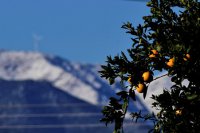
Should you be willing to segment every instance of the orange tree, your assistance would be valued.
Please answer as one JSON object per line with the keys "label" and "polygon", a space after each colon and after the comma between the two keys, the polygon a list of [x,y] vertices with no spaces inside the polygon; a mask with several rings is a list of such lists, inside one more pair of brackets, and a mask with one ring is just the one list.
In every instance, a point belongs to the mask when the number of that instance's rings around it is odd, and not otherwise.
{"label": "orange tree", "polygon": [[[143,16],[144,23],[134,28],[130,22],[125,23],[122,27],[132,36],[132,46],[127,51],[127,55],[123,52],[119,55],[113,57],[109,56],[107,58],[106,65],[102,65],[102,70],[100,71],[101,77],[106,78],[109,82],[111,84],[115,83],[115,79],[119,78],[121,82],[124,86],[124,90],[116,93],[116,97],[111,97],[108,105],[104,107],[102,111],[103,115],[101,121],[106,123],[106,124],[114,122],[115,126],[114,132],[117,133],[123,132],[123,123],[130,99],[137,103],[135,96],[136,96],[135,90],[142,94],[145,99],[149,83],[153,81],[153,76],[156,71],[163,72],[163,71],[167,72],[167,75],[171,77],[171,81],[175,84],[168,90],[165,89],[161,95],[152,95],[152,97],[155,101],[152,105],[152,107],[158,109],[159,113],[147,114],[143,114],[140,112],[132,112],[131,115],[133,119],[138,119],[151,120],[154,122],[154,126],[150,132],[199,132],[200,126],[200,3],[196,0],[152,0],[147,3],[147,5],[150,9],[150,16]],[[187,85],[183,84],[183,81],[188,81]],[[164,88],[156,88],[160,90]],[[130,84],[127,86],[126,82]]]}

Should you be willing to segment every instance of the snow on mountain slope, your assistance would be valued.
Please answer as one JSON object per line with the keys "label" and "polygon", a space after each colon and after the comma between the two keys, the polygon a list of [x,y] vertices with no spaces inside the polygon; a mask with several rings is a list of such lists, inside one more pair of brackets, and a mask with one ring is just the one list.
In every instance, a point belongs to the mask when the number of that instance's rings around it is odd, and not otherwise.
{"label": "snow on mountain slope", "polygon": [[[0,52],[0,78],[8,80],[43,80],[51,82],[54,86],[63,90],[74,96],[93,104],[97,104],[102,101],[98,96],[98,89],[101,88],[101,84],[100,84],[95,80],[98,76],[91,72],[93,71],[87,70],[88,71],[81,70],[83,66],[79,64],[73,64],[67,61],[65,61],[57,57],[52,56],[42,55],[41,53],[29,52],[13,52],[4,51]],[[83,81],[90,83],[88,84],[84,83]],[[57,58],[57,62],[56,60],[55,58]],[[106,90],[102,90],[105,91],[106,94]],[[77,76],[80,75],[79,77]],[[111,92],[110,90],[109,93]]]}
{"label": "snow on mountain slope", "polygon": [[[109,101],[109,97],[115,96],[115,92],[119,89],[120,85],[118,84],[110,86],[107,81],[102,79],[97,71],[100,70],[99,65],[73,63],[69,61],[56,56],[49,55],[45,55],[37,52],[1,51],[0,54],[0,78],[6,80],[10,80],[21,81],[25,80],[44,81],[50,82],[54,86],[78,98],[90,103],[94,105],[105,105]],[[144,103],[137,103],[135,106],[140,110],[145,110]]]}
{"label": "snow on mountain slope", "polygon": [[[104,129],[103,123],[98,123],[100,118],[102,117],[100,112],[103,105],[107,104],[109,97],[114,96],[116,91],[120,89],[120,85],[118,83],[113,86],[110,86],[107,81],[101,78],[97,71],[100,70],[99,65],[73,63],[65,59],[56,56],[48,55],[36,52],[0,51],[0,82],[1,86],[0,88],[4,93],[1,94],[0,107],[6,108],[0,115],[0,123],[3,117],[10,117],[7,111],[7,108],[13,107],[14,108],[21,106],[31,105],[30,111],[35,111],[35,104],[43,108],[50,105],[56,106],[62,101],[63,103],[68,102],[76,108],[73,108],[72,112],[78,111],[82,112],[84,111],[89,113],[95,109],[98,116],[94,119],[90,117],[87,117],[88,124],[92,124],[96,128],[90,128],[93,133],[95,129],[102,133],[108,129]],[[6,126],[0,127],[0,130],[6,129],[5,132],[7,132],[7,129],[13,128],[14,130],[22,125],[26,128],[33,128],[23,124],[28,122],[34,126],[40,121],[45,123],[42,128],[47,126],[45,122],[52,122],[59,123],[63,121],[59,119],[67,119],[63,117],[54,120],[49,118],[42,119],[36,118],[32,118],[32,114],[35,116],[35,112],[31,113],[31,120],[23,119],[25,121],[19,125],[9,125],[12,120],[10,120],[6,123],[7,122],[2,121]],[[127,132],[132,132],[133,129],[139,132],[145,131],[149,128],[149,124],[140,123],[138,124],[128,125]],[[130,109],[130,111],[148,111],[143,103],[139,99],[138,102],[130,102],[130,104],[134,104]],[[27,109],[24,110],[19,108],[19,114],[13,114],[12,117],[17,117],[14,124],[19,124],[18,121]],[[87,103],[93,109],[89,109],[88,107],[79,107],[79,104],[81,101]],[[85,119],[78,119],[70,118],[76,122],[83,125],[81,126],[88,126],[87,124],[79,123],[86,119],[85,115]],[[66,132],[76,132],[70,126],[70,131],[68,131],[68,126]],[[63,93],[63,97],[57,94],[58,91]],[[43,107],[39,105],[45,101],[45,106]],[[63,111],[65,112],[71,110],[66,108]],[[49,108],[43,111],[48,113]],[[75,102],[77,99],[81,100],[79,102]],[[60,108],[55,111],[62,111]],[[95,126],[95,119],[98,122]],[[33,103],[34,108],[32,108],[32,101]],[[36,110],[41,111],[41,108]],[[112,130],[112,127],[107,130]],[[13,112],[17,112],[14,109]],[[83,128],[84,130],[89,128]],[[53,116],[50,114],[51,118]],[[77,132],[81,130],[77,130]]]}

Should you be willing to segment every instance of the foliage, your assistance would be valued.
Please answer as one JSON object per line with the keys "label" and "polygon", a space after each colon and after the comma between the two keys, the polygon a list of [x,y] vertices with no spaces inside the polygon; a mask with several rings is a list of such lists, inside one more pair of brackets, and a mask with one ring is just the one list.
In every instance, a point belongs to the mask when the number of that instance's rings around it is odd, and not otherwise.
{"label": "foliage", "polygon": [[[162,71],[167,71],[167,75],[171,77],[171,81],[175,84],[168,90],[164,90],[162,94],[158,95],[153,95],[152,97],[155,101],[152,106],[160,111],[158,114],[150,114],[142,115],[141,112],[134,112],[130,114],[135,120],[139,119],[152,120],[155,124],[151,132],[197,132],[200,128],[200,84],[199,80],[200,74],[200,15],[200,3],[196,0],[152,0],[147,3],[147,5],[150,9],[151,15],[143,17],[144,23],[134,28],[130,22],[125,23],[122,27],[126,32],[132,36],[132,47],[127,50],[128,54],[126,55],[123,51],[121,54],[114,57],[108,56],[106,65],[102,65],[102,70],[100,71],[101,77],[108,79],[111,84],[115,83],[115,78],[119,78],[122,84],[129,82],[129,86],[125,87],[123,91],[117,93],[120,99],[114,98],[110,98],[110,102],[108,106],[105,106],[102,112],[104,116],[101,121],[105,122],[106,124],[115,122],[115,128],[114,132],[117,133],[123,132],[123,121],[129,104],[129,100],[132,99],[136,102],[135,93],[138,84],[142,82],[145,86],[142,92],[145,99],[149,83],[156,79],[151,79],[145,82],[142,74],[147,71],[153,76],[155,71],[164,72]],[[183,82],[187,80],[189,85],[183,85]]]}

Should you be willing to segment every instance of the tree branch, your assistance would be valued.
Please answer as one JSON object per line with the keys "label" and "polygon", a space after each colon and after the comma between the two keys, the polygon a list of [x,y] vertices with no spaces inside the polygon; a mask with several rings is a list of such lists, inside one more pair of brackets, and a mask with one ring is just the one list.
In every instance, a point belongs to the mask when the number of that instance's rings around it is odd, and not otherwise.
{"label": "tree branch", "polygon": [[158,77],[157,76],[154,80],[153,78],[153,81],[163,77],[168,75],[169,74],[166,74],[162,75]]}

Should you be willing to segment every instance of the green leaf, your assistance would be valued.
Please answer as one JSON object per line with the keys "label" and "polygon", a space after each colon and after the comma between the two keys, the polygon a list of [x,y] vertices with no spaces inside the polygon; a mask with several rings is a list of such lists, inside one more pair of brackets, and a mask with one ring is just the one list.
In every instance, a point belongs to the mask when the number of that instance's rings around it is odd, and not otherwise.
{"label": "green leaf", "polygon": [[128,104],[128,100],[126,100],[128,99],[124,100],[124,102],[122,106],[122,109],[124,113],[127,111]]}
{"label": "green leaf", "polygon": [[114,84],[115,80],[111,77],[110,76],[109,81],[110,85]]}
{"label": "green leaf", "polygon": [[187,99],[189,100],[193,100],[197,98],[199,96],[197,94],[193,94],[191,95],[187,95]]}

